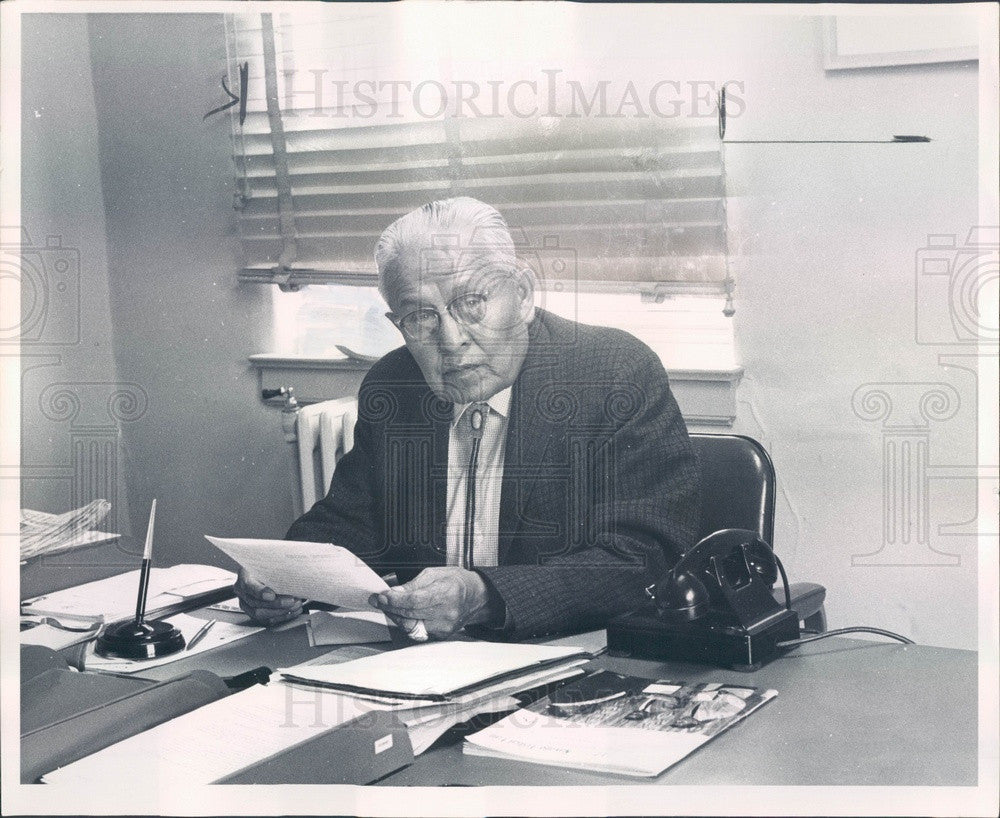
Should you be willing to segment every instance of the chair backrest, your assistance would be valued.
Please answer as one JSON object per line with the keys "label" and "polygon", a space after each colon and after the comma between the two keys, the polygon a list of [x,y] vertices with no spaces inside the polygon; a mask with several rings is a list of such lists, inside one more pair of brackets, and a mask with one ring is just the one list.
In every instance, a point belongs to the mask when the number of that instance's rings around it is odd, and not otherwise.
{"label": "chair backrest", "polygon": [[767,544],[773,545],[775,498],[775,474],[773,464],[768,454],[761,444],[749,437],[726,434],[691,434],[690,438],[700,461],[702,486],[701,516],[698,536],[699,540],[720,529],[739,528],[756,531]]}
{"label": "chair backrest", "polygon": [[296,418],[294,439],[288,440],[292,445],[292,466],[295,515],[300,516],[327,493],[337,462],[354,445],[354,428],[357,418],[357,400],[353,396],[314,404],[299,409]]}

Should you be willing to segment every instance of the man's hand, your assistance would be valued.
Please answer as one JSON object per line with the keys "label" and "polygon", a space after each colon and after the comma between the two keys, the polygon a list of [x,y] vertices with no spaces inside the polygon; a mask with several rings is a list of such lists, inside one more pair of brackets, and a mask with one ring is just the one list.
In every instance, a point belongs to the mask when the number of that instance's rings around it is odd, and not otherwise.
{"label": "man's hand", "polygon": [[241,568],[234,589],[239,599],[241,608],[256,623],[267,626],[279,624],[301,614],[304,600],[291,596],[277,594],[269,587],[252,579]]}
{"label": "man's hand", "polygon": [[487,621],[491,615],[488,604],[489,596],[484,580],[476,573],[457,566],[425,568],[413,581],[372,596],[370,603],[384,612],[408,632],[420,621],[424,622],[429,635],[446,639],[468,625]]}

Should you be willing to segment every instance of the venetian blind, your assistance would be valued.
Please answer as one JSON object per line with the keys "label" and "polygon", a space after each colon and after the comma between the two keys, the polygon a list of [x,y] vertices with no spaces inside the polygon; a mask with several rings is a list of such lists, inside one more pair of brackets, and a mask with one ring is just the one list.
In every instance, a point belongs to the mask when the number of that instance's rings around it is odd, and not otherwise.
{"label": "venetian blind", "polygon": [[461,38],[439,28],[413,33],[414,20],[386,14],[385,7],[348,13],[325,7],[323,17],[294,13],[227,17],[231,88],[239,82],[238,64],[248,62],[245,121],[233,123],[240,231],[244,253],[243,280],[279,283],[286,287],[321,282],[372,284],[377,273],[371,256],[378,234],[395,218],[430,200],[461,195],[470,195],[496,206],[506,217],[522,257],[535,269],[543,287],[594,290],[643,287],[694,292],[722,292],[727,280],[725,190],[721,143],[715,119],[619,115],[580,95],[567,110],[496,114],[489,104],[510,89],[518,68],[515,54],[500,68],[491,63],[495,86],[481,85],[475,105],[441,106],[444,94],[469,75],[462,72],[472,58],[455,45]]}

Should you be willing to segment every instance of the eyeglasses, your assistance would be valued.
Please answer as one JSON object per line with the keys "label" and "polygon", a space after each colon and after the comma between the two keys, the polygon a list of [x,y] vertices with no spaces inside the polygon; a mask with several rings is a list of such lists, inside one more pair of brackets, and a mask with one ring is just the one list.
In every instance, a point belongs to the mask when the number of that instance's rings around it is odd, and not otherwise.
{"label": "eyeglasses", "polygon": [[[491,296],[495,294],[499,283],[488,290],[481,292],[466,293],[457,297],[448,303],[446,309],[455,321],[464,326],[473,326],[481,323],[486,318]],[[422,308],[406,314],[394,322],[407,338],[417,341],[427,341],[440,329],[441,317],[437,310],[430,308]]]}

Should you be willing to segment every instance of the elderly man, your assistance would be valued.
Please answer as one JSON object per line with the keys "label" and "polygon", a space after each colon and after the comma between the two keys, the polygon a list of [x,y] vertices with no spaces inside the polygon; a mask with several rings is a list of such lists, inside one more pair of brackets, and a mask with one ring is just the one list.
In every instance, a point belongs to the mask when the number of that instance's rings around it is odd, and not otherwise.
{"label": "elderly man", "polygon": [[[645,587],[654,581],[692,544],[697,520],[698,470],[688,436],[658,357],[637,339],[621,331],[575,324],[535,307],[532,272],[518,262],[505,220],[494,208],[467,197],[431,203],[398,219],[383,232],[375,252],[381,291],[406,344],[376,362],[361,385],[354,447],[338,464],[328,494],[290,527],[288,539],[334,542],[352,550],[379,572],[395,572],[401,583],[371,601],[410,632],[421,622],[432,637],[445,638],[468,626],[505,638],[522,638],[603,625],[610,617],[640,605]],[[245,611],[271,625],[299,613],[301,601],[279,595],[244,576],[237,586]]]}

